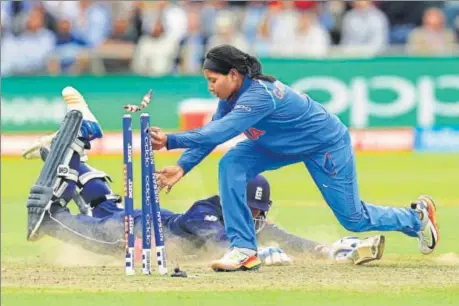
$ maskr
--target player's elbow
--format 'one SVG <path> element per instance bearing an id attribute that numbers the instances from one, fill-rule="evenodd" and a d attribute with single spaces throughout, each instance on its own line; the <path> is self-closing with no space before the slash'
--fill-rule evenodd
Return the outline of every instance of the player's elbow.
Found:
<path id="1" fill-rule="evenodd" d="M 217 137 L 211 137 L 208 139 L 206 139 L 205 143 L 201 144 L 204 146 L 209 147 L 216 147 L 226 141 Z"/>

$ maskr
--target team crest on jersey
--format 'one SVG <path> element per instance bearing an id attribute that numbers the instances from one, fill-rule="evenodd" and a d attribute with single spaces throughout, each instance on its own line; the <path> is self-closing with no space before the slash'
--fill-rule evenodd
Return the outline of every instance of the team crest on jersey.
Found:
<path id="1" fill-rule="evenodd" d="M 218 221 L 218 218 L 216 216 L 212 215 L 207 215 L 204 217 L 204 221 L 209 221 L 213 222 Z"/>

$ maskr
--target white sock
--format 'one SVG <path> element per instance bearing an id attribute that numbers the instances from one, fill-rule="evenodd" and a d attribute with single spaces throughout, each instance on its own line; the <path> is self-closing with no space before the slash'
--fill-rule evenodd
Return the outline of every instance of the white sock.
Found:
<path id="1" fill-rule="evenodd" d="M 248 256 L 252 256 L 256 255 L 256 250 L 254 250 L 246 248 L 235 248 L 242 253 L 243 253 Z"/>

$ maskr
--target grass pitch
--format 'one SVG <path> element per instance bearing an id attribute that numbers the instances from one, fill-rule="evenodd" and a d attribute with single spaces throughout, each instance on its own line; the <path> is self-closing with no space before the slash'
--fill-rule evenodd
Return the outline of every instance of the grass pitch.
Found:
<path id="1" fill-rule="evenodd" d="M 29 187 L 35 181 L 41 166 L 40 161 L 26 161 L 16 158 L 2 158 L 1 207 L 1 267 L 2 305 L 45 305 L 49 306 L 60 305 L 212 305 L 362 305 L 459 305 L 459 190 L 458 185 L 459 155 L 406 154 L 359 154 L 357 158 L 358 177 L 362 199 L 371 203 L 405 207 L 421 193 L 431 194 L 436 201 L 441 232 L 439 248 L 431 256 L 423 256 L 417 252 L 417 241 L 398 233 L 387 233 L 386 251 L 382 260 L 362 267 L 335 264 L 325 261 L 313 261 L 306 258 L 296 258 L 290 267 L 262 267 L 259 272 L 218 274 L 210 270 L 207 259 L 184 260 L 174 256 L 171 249 L 168 254 L 169 262 L 178 261 L 191 277 L 187 279 L 137 275 L 133 277 L 124 276 L 123 261 L 95 255 L 47 238 L 34 243 L 26 241 L 26 213 L 25 204 Z M 321 197 L 303 165 L 299 164 L 265 174 L 271 182 L 274 205 L 269 218 L 282 227 L 296 234 L 320 241 L 331 242 L 349 233 L 342 229 Z M 170 194 L 161 196 L 161 206 L 177 211 L 184 211 L 193 201 L 217 193 L 217 167 L 219 156 L 215 155 L 208 158 L 177 185 Z M 119 194 L 122 190 L 122 157 L 92 157 L 89 163 L 111 174 L 114 181 L 113 188 Z M 175 163 L 176 155 L 161 155 L 156 158 L 160 167 Z M 136 199 L 140 198 L 140 168 L 137 162 L 135 172 Z"/>

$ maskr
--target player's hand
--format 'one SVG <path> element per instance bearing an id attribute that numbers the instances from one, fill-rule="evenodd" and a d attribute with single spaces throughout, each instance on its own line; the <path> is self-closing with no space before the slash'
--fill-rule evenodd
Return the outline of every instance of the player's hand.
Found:
<path id="1" fill-rule="evenodd" d="M 167 141 L 167 135 L 158 127 L 152 127 L 151 129 L 150 127 L 151 143 L 154 150 L 159 150 L 165 147 L 166 147 Z"/>
<path id="2" fill-rule="evenodd" d="M 331 245 L 329 249 L 328 254 L 328 258 L 339 263 L 348 263 L 352 262 L 352 253 L 360 243 L 360 239 L 358 237 L 350 236 L 348 237 L 344 237 L 338 240 Z"/>
<path id="3" fill-rule="evenodd" d="M 269 247 L 263 247 L 258 249 L 257 254 L 258 254 L 258 258 L 266 265 L 286 265 L 290 264 L 292 260 L 290 258 L 284 251 L 279 248 Z"/>
<path id="4" fill-rule="evenodd" d="M 156 171 L 156 177 L 159 190 L 166 188 L 166 192 L 169 193 L 174 185 L 185 175 L 184 171 L 180 166 L 174 165 L 176 166 L 169 166 L 161 170 Z"/>

